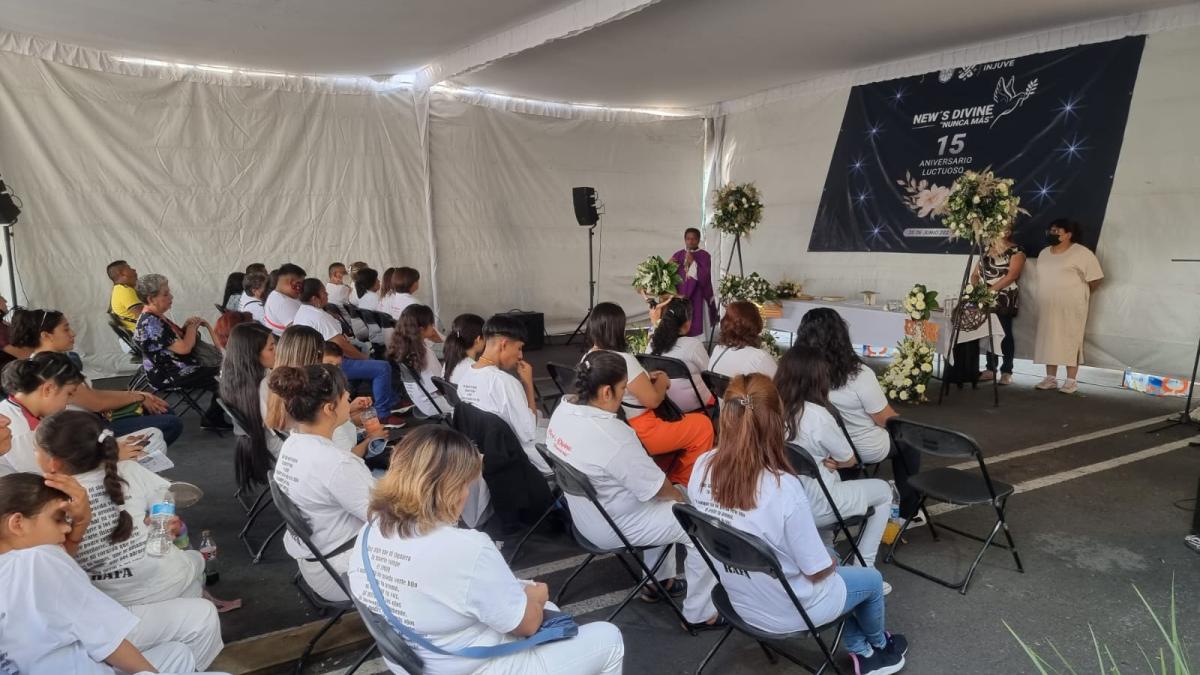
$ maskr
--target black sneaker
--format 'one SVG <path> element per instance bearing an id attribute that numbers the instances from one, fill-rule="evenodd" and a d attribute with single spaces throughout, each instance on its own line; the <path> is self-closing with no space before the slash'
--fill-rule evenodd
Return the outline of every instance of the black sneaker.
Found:
<path id="1" fill-rule="evenodd" d="M 673 578 L 669 586 L 663 581 L 659 582 L 666 587 L 667 594 L 673 599 L 677 600 L 686 596 L 687 588 L 686 580 L 682 578 Z M 662 601 L 662 595 L 654 584 L 646 583 L 641 590 L 640 598 L 643 602 L 650 603 L 656 603 Z"/>
<path id="2" fill-rule="evenodd" d="M 898 644 L 890 639 L 885 647 L 875 649 L 871 657 L 866 657 L 856 654 L 851 654 L 855 675 L 888 675 L 899 672 L 905 666 L 905 656 L 893 648 Z"/>
<path id="3" fill-rule="evenodd" d="M 906 656 L 908 649 L 908 644 L 906 638 L 901 634 L 892 634 L 885 631 L 886 641 L 884 649 L 894 651 L 902 656 Z"/>

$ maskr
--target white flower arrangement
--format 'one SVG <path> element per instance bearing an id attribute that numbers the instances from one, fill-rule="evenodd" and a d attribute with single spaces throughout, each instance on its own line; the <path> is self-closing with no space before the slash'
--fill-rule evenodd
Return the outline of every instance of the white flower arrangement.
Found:
<path id="1" fill-rule="evenodd" d="M 981 281 L 977 283 L 969 284 L 964 287 L 961 297 L 962 302 L 969 303 L 974 305 L 984 312 L 988 312 L 994 309 L 998 303 L 998 293 L 990 288 L 987 283 Z"/>
<path id="2" fill-rule="evenodd" d="M 880 384 L 889 399 L 914 403 L 919 403 L 927 400 L 926 395 L 933 369 L 934 350 L 928 342 L 919 337 L 905 337 L 897 346 L 897 353 L 890 365 L 880 378 Z"/>
<path id="3" fill-rule="evenodd" d="M 776 360 L 781 358 L 783 351 L 779 346 L 773 333 L 768 329 L 764 328 L 760 335 L 760 341 L 761 349 L 769 354 Z"/>
<path id="4" fill-rule="evenodd" d="M 936 291 L 929 291 L 924 284 L 915 284 L 902 303 L 906 314 L 910 319 L 921 321 L 928 320 L 932 311 L 939 308 Z"/>
<path id="5" fill-rule="evenodd" d="M 723 305 L 736 301 L 747 301 L 759 305 L 778 300 L 778 294 L 775 287 L 765 278 L 755 272 L 745 277 L 731 274 L 727 274 L 721 277 L 718 287 L 718 294 Z"/>
<path id="6" fill-rule="evenodd" d="M 627 352 L 633 354 L 640 354 L 645 353 L 649 344 L 650 336 L 650 328 L 641 328 L 627 331 L 625 336 Z"/>
<path id="7" fill-rule="evenodd" d="M 736 184 L 731 182 L 714 192 L 712 226 L 722 232 L 733 235 L 746 236 L 758 226 L 762 219 L 763 207 L 759 190 L 753 183 Z"/>
<path id="8" fill-rule="evenodd" d="M 778 299 L 792 299 L 798 297 L 803 294 L 803 284 L 785 279 L 779 282 L 775 286 L 776 295 Z"/>
<path id="9" fill-rule="evenodd" d="M 985 245 L 1002 235 L 1010 227 L 1019 214 L 1029 215 L 1027 210 L 1020 208 L 1020 198 L 1012 193 L 1013 180 L 996 177 L 989 167 L 980 172 L 968 171 L 955 180 L 941 209 L 942 222 L 951 232 L 952 238 L 961 238 Z"/>
<path id="10" fill-rule="evenodd" d="M 677 265 L 674 261 L 665 260 L 660 256 L 651 256 L 638 265 L 635 270 L 632 286 L 639 291 L 651 297 L 657 297 L 667 294 L 674 294 L 683 281 Z"/>

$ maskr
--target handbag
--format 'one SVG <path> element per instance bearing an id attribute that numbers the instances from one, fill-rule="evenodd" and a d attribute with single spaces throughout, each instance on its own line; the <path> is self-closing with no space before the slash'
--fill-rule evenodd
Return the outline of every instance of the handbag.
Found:
<path id="1" fill-rule="evenodd" d="M 200 365 L 205 367 L 220 368 L 223 358 L 221 352 L 215 347 L 197 338 L 197 339 L 192 351 L 192 355 Z"/>
<path id="2" fill-rule="evenodd" d="M 542 624 L 532 636 L 520 640 L 489 646 L 474 646 L 455 651 L 445 650 L 435 645 L 399 620 L 391 610 L 382 594 L 370 562 L 368 551 L 368 541 L 372 525 L 368 523 L 362 531 L 360 547 L 364 572 L 379 609 L 392 627 L 407 641 L 439 655 L 481 659 L 489 659 L 505 656 L 528 649 L 544 643 L 572 638 L 578 634 L 579 628 L 573 617 L 564 613 L 545 609 Z"/>

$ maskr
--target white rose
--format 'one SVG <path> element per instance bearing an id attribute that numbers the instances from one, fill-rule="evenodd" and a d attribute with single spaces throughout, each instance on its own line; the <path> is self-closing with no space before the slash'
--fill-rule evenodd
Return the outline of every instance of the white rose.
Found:
<path id="1" fill-rule="evenodd" d="M 902 400 L 907 400 L 909 399 L 909 395 L 908 391 L 901 391 L 899 394 L 899 398 Z"/>
<path id="2" fill-rule="evenodd" d="M 906 378 L 903 381 L 903 385 L 906 387 L 911 386 L 913 383 L 912 379 Z"/>
<path id="3" fill-rule="evenodd" d="M 928 373 L 932 371 L 932 365 L 929 363 L 925 363 L 921 365 L 921 370 L 924 372 Z"/>
<path id="4" fill-rule="evenodd" d="M 917 368 L 912 368 L 909 372 L 913 375 L 918 375 L 921 371 Z"/>
<path id="5" fill-rule="evenodd" d="M 922 346 L 919 351 L 920 354 L 925 355 L 929 354 L 929 348 L 925 346 Z"/>
<path id="6" fill-rule="evenodd" d="M 911 318 L 915 320 L 919 320 L 921 317 L 921 313 L 916 311 L 914 311 L 910 313 Z"/>
<path id="7" fill-rule="evenodd" d="M 894 390 L 890 390 L 888 393 L 888 397 L 894 399 L 897 397 L 897 392 Z"/>
<path id="8" fill-rule="evenodd" d="M 924 310 L 926 308 L 926 304 L 924 300 L 922 299 L 918 299 L 916 303 L 916 308 L 920 310 Z"/>
<path id="9" fill-rule="evenodd" d="M 917 384 L 919 385 L 916 385 L 915 389 L 917 393 L 922 394 L 926 391 L 926 385 L 922 384 Z"/>
<path id="10" fill-rule="evenodd" d="M 1004 183 L 1000 183 L 997 188 L 999 193 L 1003 194 L 1007 194 L 1008 192 L 1008 188 L 1007 184 Z"/>
<path id="11" fill-rule="evenodd" d="M 972 204 L 976 204 L 980 203 L 980 199 L 979 196 L 974 196 L 972 199 Z"/>

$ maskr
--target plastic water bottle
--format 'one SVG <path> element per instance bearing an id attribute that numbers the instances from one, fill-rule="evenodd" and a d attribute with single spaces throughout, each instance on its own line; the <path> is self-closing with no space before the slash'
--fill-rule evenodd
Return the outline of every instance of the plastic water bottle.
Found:
<path id="1" fill-rule="evenodd" d="M 892 500 L 890 518 L 886 526 L 882 539 L 883 542 L 890 545 L 894 542 L 899 533 L 903 521 L 900 516 L 900 498 L 899 493 L 894 481 L 888 481 L 892 492 Z"/>
<path id="2" fill-rule="evenodd" d="M 175 502 L 173 494 L 168 486 L 163 492 L 158 501 L 151 506 L 149 530 L 146 545 L 146 553 L 151 556 L 158 557 L 164 556 L 174 544 L 174 538 L 170 531 L 170 522 L 175 515 Z"/>
<path id="3" fill-rule="evenodd" d="M 205 562 L 204 570 L 206 586 L 211 586 L 219 582 L 218 554 L 218 548 L 211 534 L 210 530 L 202 530 L 199 550 Z"/>

